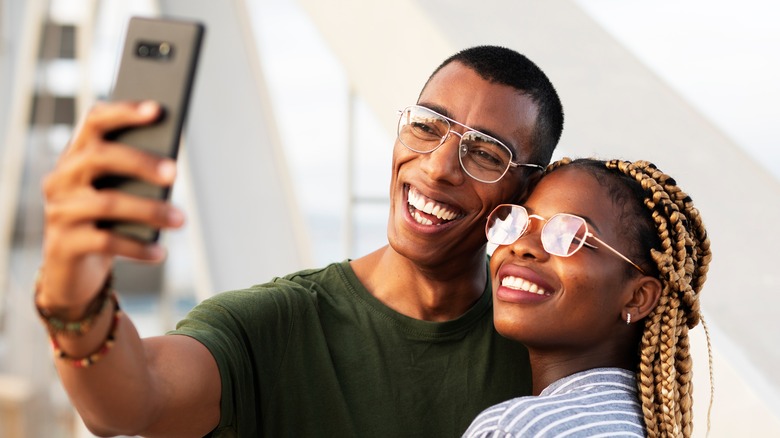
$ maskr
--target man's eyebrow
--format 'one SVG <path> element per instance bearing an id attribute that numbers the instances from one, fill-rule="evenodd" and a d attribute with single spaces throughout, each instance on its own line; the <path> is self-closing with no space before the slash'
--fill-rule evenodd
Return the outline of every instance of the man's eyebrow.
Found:
<path id="1" fill-rule="evenodd" d="M 447 111 L 447 109 L 439 105 L 433 103 L 427 102 L 418 102 L 417 105 L 420 106 L 427 108 L 447 117 L 454 119 L 451 114 Z"/>
<path id="2" fill-rule="evenodd" d="M 466 126 L 471 129 L 487 135 L 496 139 L 508 147 L 512 154 L 514 159 L 518 159 L 520 153 L 514 143 L 496 133 L 490 129 L 476 126 Z M 457 121 L 447 109 L 437 104 L 422 101 L 417 103 L 417 105 L 427 108 L 449 118 Z"/>

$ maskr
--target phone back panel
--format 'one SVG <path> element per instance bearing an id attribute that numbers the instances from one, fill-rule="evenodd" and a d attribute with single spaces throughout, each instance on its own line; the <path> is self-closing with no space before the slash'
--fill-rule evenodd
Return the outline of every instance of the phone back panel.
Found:
<path id="1" fill-rule="evenodd" d="M 130 19 L 120 64 L 111 96 L 111 100 L 155 100 L 163 106 L 164 116 L 159 122 L 153 125 L 119 133 L 116 138 L 123 142 L 163 156 L 176 157 L 180 135 L 185 119 L 204 27 L 200 23 L 135 17 Z"/>
<path id="2" fill-rule="evenodd" d="M 154 124 L 115 131 L 107 135 L 108 139 L 136 147 L 161 156 L 177 158 L 181 134 L 185 121 L 204 30 L 203 25 L 198 22 L 132 17 L 129 22 L 119 66 L 110 97 L 111 101 L 130 101 L 153 100 L 161 104 L 163 111 L 161 118 Z M 163 188 L 140 181 L 119 176 L 106 176 L 95 182 L 96 188 L 113 188 L 148 198 L 167 199 L 169 195 L 169 188 Z M 157 230 L 137 224 L 103 221 L 97 225 L 104 228 L 112 228 L 115 232 L 147 242 L 156 241 L 159 234 Z"/>

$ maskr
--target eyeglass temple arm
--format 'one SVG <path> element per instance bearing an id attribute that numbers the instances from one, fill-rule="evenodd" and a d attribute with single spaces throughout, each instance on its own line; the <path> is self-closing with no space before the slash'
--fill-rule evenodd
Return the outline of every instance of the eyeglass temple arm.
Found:
<path id="1" fill-rule="evenodd" d="M 644 270 L 632 261 L 615 249 L 609 245 L 605 242 L 594 235 L 592 233 L 588 232 L 587 236 L 592 238 L 612 252 L 630 264 L 638 270 L 643 274 L 646 274 Z"/>
<path id="2" fill-rule="evenodd" d="M 545 167 L 540 165 L 529 163 L 521 163 L 511 162 L 510 160 L 510 167 L 529 167 L 541 170 L 545 170 Z"/>

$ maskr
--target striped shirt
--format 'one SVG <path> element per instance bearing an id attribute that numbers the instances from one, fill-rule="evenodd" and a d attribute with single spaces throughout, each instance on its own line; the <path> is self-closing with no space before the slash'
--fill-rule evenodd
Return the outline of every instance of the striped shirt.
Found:
<path id="1" fill-rule="evenodd" d="M 520 397 L 492 406 L 478 415 L 463 436 L 464 438 L 591 437 L 646 437 L 644 421 L 637 393 L 635 373 L 619 368 L 596 368 L 574 374 L 556 381 L 543 390 L 539 396 Z"/>

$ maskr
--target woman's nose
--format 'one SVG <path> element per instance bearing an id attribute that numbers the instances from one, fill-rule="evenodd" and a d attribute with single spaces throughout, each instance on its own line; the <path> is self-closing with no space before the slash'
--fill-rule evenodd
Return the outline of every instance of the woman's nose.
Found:
<path id="1" fill-rule="evenodd" d="M 509 245 L 512 253 L 521 258 L 533 259 L 541 261 L 547 260 L 549 257 L 549 253 L 544 249 L 541 237 L 541 233 L 542 225 L 538 223 L 535 227 L 532 220 L 528 225 L 528 227 L 524 234 L 517 239 L 513 243 Z"/>

